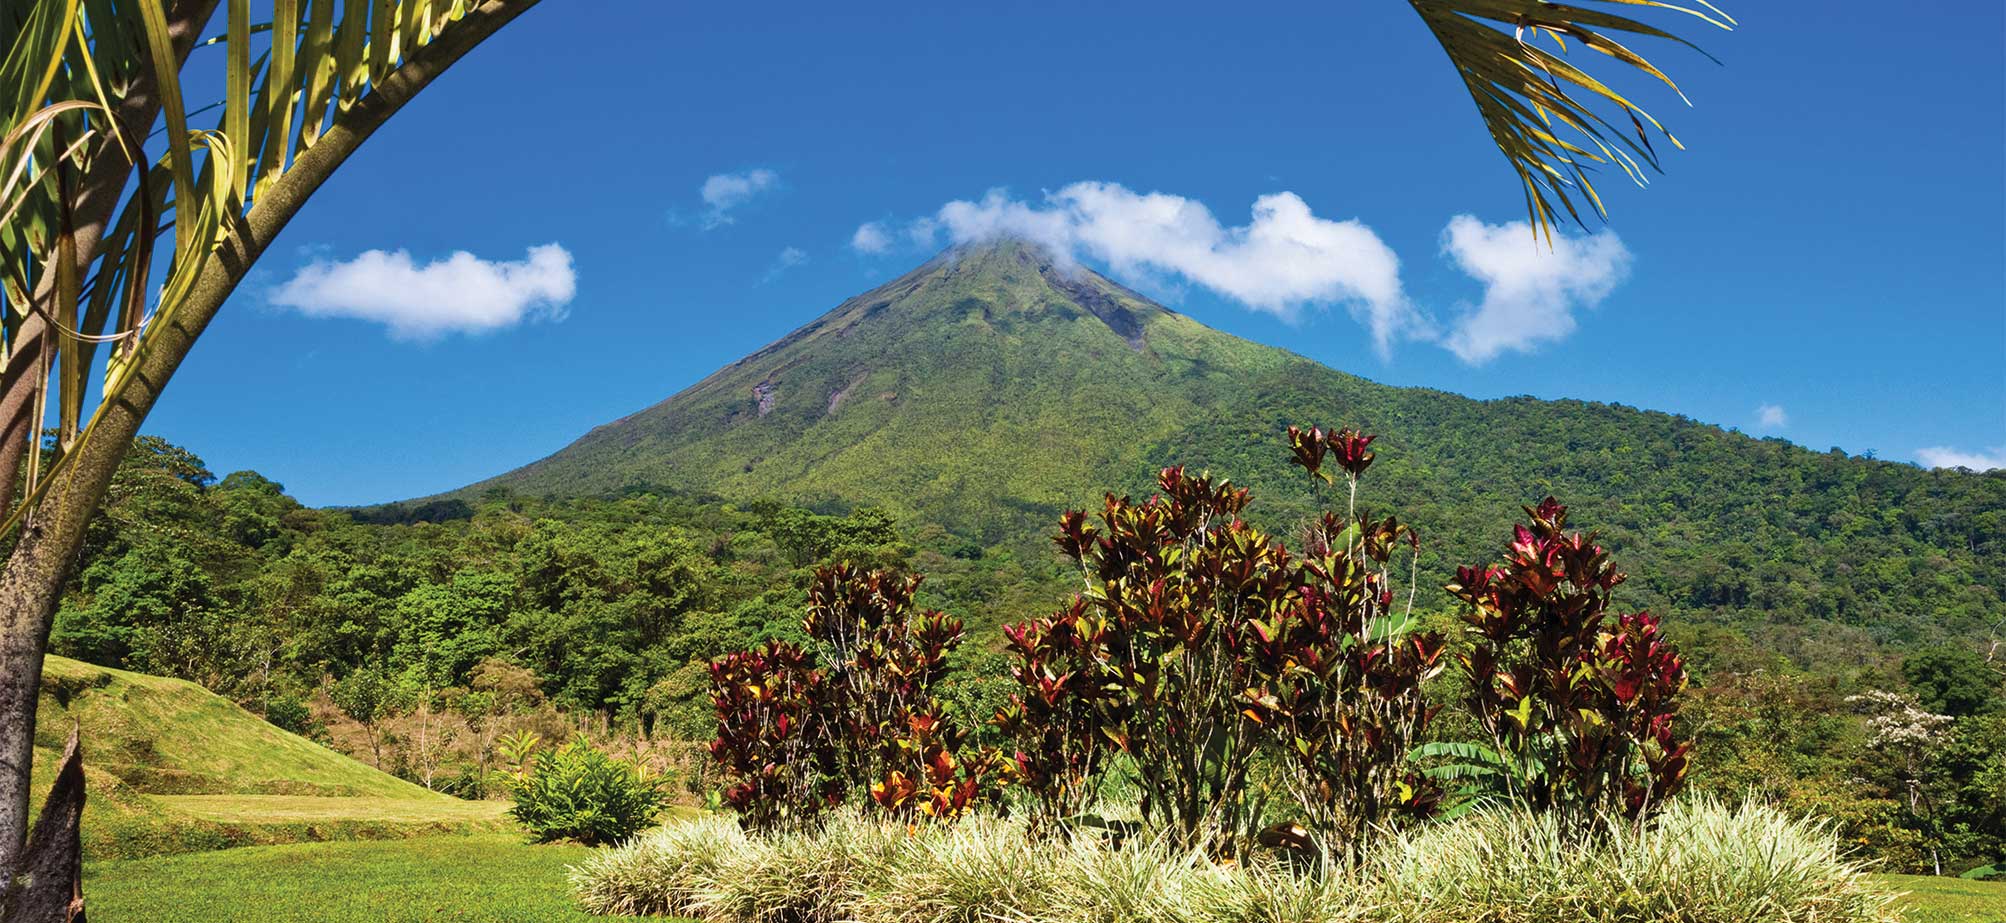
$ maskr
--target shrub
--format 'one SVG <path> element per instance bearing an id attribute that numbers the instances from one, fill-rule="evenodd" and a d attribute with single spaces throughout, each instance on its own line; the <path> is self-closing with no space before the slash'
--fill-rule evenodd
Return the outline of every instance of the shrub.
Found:
<path id="1" fill-rule="evenodd" d="M 1357 483 L 1373 460 L 1370 435 L 1289 428 L 1293 462 L 1307 471 L 1314 485 L 1333 483 L 1323 462 L 1335 460 L 1348 486 L 1346 518 L 1328 512 L 1305 529 L 1305 557 L 1294 596 L 1271 623 L 1255 623 L 1251 650 L 1264 683 L 1245 694 L 1250 713 L 1264 726 L 1276 755 L 1281 779 L 1321 850 L 1357 857 L 1389 822 L 1432 814 L 1441 794 L 1433 782 L 1410 770 L 1406 756 L 1424 737 L 1435 712 L 1422 686 L 1443 670 L 1441 634 L 1413 630 L 1412 604 L 1419 543 L 1417 533 L 1394 517 L 1361 517 L 1356 510 Z M 1403 600 L 1396 593 L 1391 561 L 1404 550 L 1409 580 Z"/>
<path id="2" fill-rule="evenodd" d="M 948 710 L 935 692 L 963 635 L 962 623 L 936 610 L 915 611 L 911 601 L 921 578 L 839 564 L 816 570 L 802 629 L 821 650 L 822 657 L 790 644 L 770 641 L 762 650 L 729 655 L 712 663 L 712 695 L 719 726 L 710 754 L 732 782 L 724 796 L 749 830 L 765 833 L 812 828 L 821 812 L 853 796 L 867 796 L 867 803 L 900 819 L 953 819 L 994 795 L 1001 758 L 996 752 L 970 746 L 968 730 Z"/>
<path id="3" fill-rule="evenodd" d="M 1489 775 L 1512 797 L 1541 810 L 1556 810 L 1578 829 L 1594 830 L 1604 816 L 1642 817 L 1683 785 L 1691 745 L 1678 737 L 1673 724 L 1687 676 L 1676 650 L 1660 636 L 1658 620 L 1646 612 L 1619 616 L 1609 625 L 1613 589 L 1625 579 L 1592 535 L 1564 531 L 1568 509 L 1549 497 L 1536 508 L 1525 509 L 1531 524 L 1517 526 L 1503 563 L 1486 568 L 1461 567 L 1449 591 L 1469 607 L 1464 618 L 1474 645 L 1460 660 L 1470 686 L 1468 705 L 1493 745 L 1497 771 Z"/>
<path id="4" fill-rule="evenodd" d="M 1110 748 L 1102 728 L 1119 721 L 1122 684 L 1107 650 L 1107 622 L 1088 613 L 1085 599 L 1077 599 L 1057 613 L 1003 628 L 1010 658 L 1009 675 L 1018 687 L 994 718 L 995 725 L 1016 743 L 1013 759 L 1014 780 L 1031 795 L 1031 819 L 1036 830 L 1078 819 L 1094 803 Z"/>
<path id="5" fill-rule="evenodd" d="M 648 774 L 636 764 L 613 758 L 581 736 L 562 746 L 537 752 L 504 779 L 514 801 L 509 813 L 539 842 L 569 839 L 591 846 L 622 842 L 653 822 L 667 804 L 667 777 Z"/>
<path id="6" fill-rule="evenodd" d="M 1257 753 L 1268 750 L 1295 814 L 1310 826 L 1271 827 L 1261 838 L 1302 848 L 1338 848 L 1355 855 L 1381 827 L 1401 816 L 1429 814 L 1439 797 L 1432 783 L 1408 769 L 1407 756 L 1435 715 L 1421 686 L 1441 670 L 1442 637 L 1412 630 L 1411 612 L 1395 605 L 1392 557 L 1406 546 L 1410 607 L 1418 538 L 1395 518 L 1360 518 L 1355 508 L 1357 479 L 1373 461 L 1370 435 L 1290 427 L 1293 460 L 1318 484 L 1335 483 L 1324 463 L 1343 470 L 1350 503 L 1343 517 L 1328 512 L 1305 528 L 1303 557 L 1240 520 L 1248 492 L 1171 467 L 1159 474 L 1159 494 L 1142 503 L 1108 496 L 1096 526 L 1077 510 L 1063 516 L 1058 543 L 1089 584 L 1067 609 L 1005 629 L 1018 691 L 996 721 L 1017 742 L 1015 773 L 1031 791 L 1038 828 L 1080 814 L 1116 750 L 1126 756 L 1138 775 L 1141 813 L 1180 845 L 1247 852 L 1266 808 L 1247 780 Z"/>
<path id="7" fill-rule="evenodd" d="M 709 668 L 718 732 L 708 752 L 730 781 L 722 796 L 748 829 L 769 832 L 812 825 L 823 810 L 842 801 L 843 787 L 837 774 L 834 741 L 821 717 L 829 711 L 829 684 L 808 653 L 787 642 L 769 641 L 762 649 L 731 654 L 714 661 Z"/>
<path id="8" fill-rule="evenodd" d="M 818 569 L 811 583 L 803 630 L 824 647 L 829 692 L 821 716 L 835 742 L 835 764 L 850 789 L 867 791 L 872 804 L 894 816 L 950 819 L 962 815 L 992 788 L 999 755 L 968 747 L 968 730 L 947 710 L 936 693 L 948 669 L 948 658 L 964 638 L 963 623 L 938 610 L 916 610 L 912 600 L 923 578 L 884 570 L 863 571 L 844 563 Z"/>
<path id="9" fill-rule="evenodd" d="M 325 727 L 314 715 L 310 705 L 298 696 L 287 693 L 278 693 L 270 697 L 265 704 L 265 719 L 272 724 L 289 732 L 318 741 L 326 739 L 327 733 Z"/>
<path id="10" fill-rule="evenodd" d="M 1242 713 L 1241 694 L 1258 683 L 1248 653 L 1255 623 L 1277 619 L 1292 592 L 1295 566 L 1281 544 L 1237 518 L 1250 499 L 1246 490 L 1174 467 L 1159 473 L 1159 494 L 1140 503 L 1108 495 L 1096 526 L 1079 510 L 1063 515 L 1057 543 L 1084 576 L 1089 589 L 1077 601 L 1086 630 L 1073 636 L 1094 646 L 1080 655 L 1096 665 L 1083 679 L 1056 689 L 1056 693 L 1088 698 L 1098 738 L 1127 756 L 1138 777 L 1142 817 L 1181 845 L 1240 851 L 1251 841 L 1262 814 L 1246 783 L 1261 740 L 1259 726 Z M 1037 730 L 1019 721 L 1020 741 L 1038 777 L 1077 787 L 1065 774 L 1079 770 Z M 1027 693 L 1041 696 L 1066 664 L 1025 658 L 1016 672 Z M 1019 658 L 1037 657 L 1040 650 L 1019 644 Z M 1061 735 L 1056 742 L 1072 746 L 1077 737 Z M 1040 803 L 1063 801 L 1041 794 Z"/>

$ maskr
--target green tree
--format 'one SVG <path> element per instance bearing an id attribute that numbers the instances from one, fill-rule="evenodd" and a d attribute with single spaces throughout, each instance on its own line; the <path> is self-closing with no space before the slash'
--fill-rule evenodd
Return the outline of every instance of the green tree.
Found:
<path id="1" fill-rule="evenodd" d="M 284 534 L 283 518 L 300 509 L 300 504 L 285 494 L 283 486 L 253 471 L 240 471 L 228 475 L 209 492 L 211 503 L 218 508 L 224 536 L 250 548 L 261 550 Z"/>
<path id="2" fill-rule="evenodd" d="M 1982 655 L 1969 648 L 1952 644 L 1944 644 L 1924 649 L 1908 656 L 1903 663 L 1901 672 L 1924 706 L 1930 711 L 1955 717 L 1962 717 L 1996 709 L 1999 705 L 2001 676 L 1995 673 Z"/>
<path id="3" fill-rule="evenodd" d="M 511 578 L 490 572 L 466 571 L 454 575 L 449 582 L 422 585 L 399 597 L 394 611 L 403 631 L 397 649 L 398 660 L 413 666 L 420 684 L 433 689 L 466 684 L 473 666 L 499 651 L 499 632 L 511 611 L 515 585 Z"/>
<path id="4" fill-rule="evenodd" d="M 204 660 L 197 648 L 205 639 L 197 627 L 219 606 L 209 574 L 172 545 L 150 541 L 114 558 L 100 559 L 84 570 L 81 596 L 58 614 L 51 645 L 60 653 L 111 666 L 200 679 Z"/>
<path id="5" fill-rule="evenodd" d="M 277 1 L 269 34 L 256 37 L 272 51 L 254 59 L 251 4 L 233 0 L 225 16 L 223 53 L 190 60 L 220 5 L 216 0 L 25 0 L 0 7 L 0 178 L 0 264 L 4 264 L 4 361 L 0 361 L 0 504 L 15 538 L 0 576 L 0 764 L 0 882 L 13 883 L 26 844 L 30 769 L 41 663 L 58 597 L 93 513 L 144 419 L 195 341 L 260 256 L 309 198 L 372 133 L 469 50 L 530 7 L 536 0 L 490 0 L 449 4 L 412 0 L 368 4 Z M 216 130 L 190 131 L 182 75 L 195 61 L 222 66 L 189 82 L 225 88 Z M 47 407 L 56 409 L 54 456 L 46 466 L 35 449 Z M 37 880 L 35 894 L 68 894 L 68 882 Z M 107 373 L 95 387 L 87 379 L 100 357 Z M 156 262 L 155 241 L 171 234 L 171 248 Z M 85 414 L 85 391 L 101 395 L 93 413 Z M 153 292 L 156 265 L 164 268 L 164 283 Z"/>
<path id="6" fill-rule="evenodd" d="M 377 670 L 364 668 L 352 672 L 335 683 L 328 691 L 334 703 L 345 715 L 363 725 L 370 744 L 375 768 L 382 769 L 380 722 L 387 715 L 393 694 L 391 684 Z"/>

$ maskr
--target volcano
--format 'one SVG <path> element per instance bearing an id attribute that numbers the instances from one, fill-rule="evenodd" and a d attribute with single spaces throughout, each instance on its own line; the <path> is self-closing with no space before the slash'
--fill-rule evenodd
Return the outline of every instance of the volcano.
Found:
<path id="1" fill-rule="evenodd" d="M 1230 477 L 1256 494 L 1249 518 L 1283 531 L 1314 509 L 1303 473 L 1287 464 L 1281 433 L 1290 424 L 1352 425 L 1381 436 L 1361 498 L 1420 527 L 1427 573 L 1490 559 L 1523 505 L 1556 495 L 1640 578 L 1625 588 L 1631 604 L 1746 628 L 1781 646 L 1839 644 L 1853 649 L 1977 632 L 2006 611 L 2006 533 L 1980 512 L 2006 510 L 2006 475 L 1926 470 L 1756 438 L 1675 415 L 1604 403 L 1520 397 L 1481 401 L 1430 389 L 1385 386 L 1204 326 L 1090 270 L 1017 239 L 953 248 L 651 407 L 598 427 L 554 455 L 460 492 L 503 487 L 531 496 L 567 497 L 670 490 L 744 501 L 767 499 L 835 512 L 867 505 L 889 510 L 910 535 L 944 528 L 960 545 L 1009 550 L 1033 570 L 1054 566 L 1046 538 L 1064 508 L 1097 506 L 1103 491 L 1146 495 L 1159 468 L 1176 463 Z"/>

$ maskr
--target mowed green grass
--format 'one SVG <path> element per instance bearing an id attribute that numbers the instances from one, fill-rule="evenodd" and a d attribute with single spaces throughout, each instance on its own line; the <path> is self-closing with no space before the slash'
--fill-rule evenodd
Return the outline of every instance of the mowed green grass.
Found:
<path id="1" fill-rule="evenodd" d="M 37 768 L 53 767 L 73 722 L 82 729 L 86 766 L 112 775 L 135 790 L 148 794 L 274 794 L 438 800 L 446 798 L 271 725 L 193 682 L 123 671 L 50 655 L 44 662 L 43 697 L 36 735 Z"/>
<path id="2" fill-rule="evenodd" d="M 221 823 L 285 824 L 298 822 L 339 821 L 415 824 L 489 823 L 500 827 L 509 806 L 507 802 L 369 797 L 332 797 L 281 795 L 161 795 L 151 797 L 155 802 L 191 816 Z"/>
<path id="3" fill-rule="evenodd" d="M 85 856 L 94 860 L 126 859 L 252 845 L 489 832 L 508 829 L 500 802 L 469 802 L 432 792 L 278 728 L 194 683 L 112 669 L 53 656 L 46 658 L 34 764 L 36 803 L 51 781 L 65 737 L 73 725 L 81 729 L 88 791 L 83 832 Z"/>
<path id="4" fill-rule="evenodd" d="M 1889 875 L 1881 877 L 1892 887 L 1909 893 L 1900 903 L 1904 918 L 1909 923 L 2006 923 L 2006 882 L 1976 881 L 1945 877 Z"/>
<path id="5" fill-rule="evenodd" d="M 366 842 L 316 843 L 250 847 L 186 855 L 87 863 L 84 888 L 91 918 L 98 923 L 400 923 L 538 923 L 603 919 L 579 911 L 567 883 L 567 867 L 584 861 L 593 851 L 574 845 L 530 845 L 514 834 L 477 834 Z M 1901 905 L 1907 923 L 2006 923 L 2006 883 L 1908 876 L 1882 876 L 1890 886 L 1910 893 Z"/>
<path id="6" fill-rule="evenodd" d="M 566 880 L 566 866 L 584 861 L 592 850 L 572 845 L 529 845 L 517 834 L 476 834 L 365 842 L 312 843 L 249 847 L 184 855 L 88 863 L 85 868 L 86 904 L 92 923 L 411 923 L 422 920 L 462 923 L 541 923 L 597 919 L 578 910 Z"/>

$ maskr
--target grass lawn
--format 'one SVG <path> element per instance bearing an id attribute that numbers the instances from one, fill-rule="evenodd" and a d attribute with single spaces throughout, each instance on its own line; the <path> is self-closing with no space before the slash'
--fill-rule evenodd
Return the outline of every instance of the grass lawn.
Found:
<path id="1" fill-rule="evenodd" d="M 602 919 L 578 911 L 566 881 L 566 867 L 584 860 L 593 851 L 579 846 L 529 846 L 516 834 L 483 833 L 368 842 L 311 843 L 250 847 L 184 855 L 87 863 L 85 873 L 88 908 L 94 923 L 254 923 L 538 923 Z M 1890 886 L 1911 893 L 1902 904 L 1908 923 L 2006 923 L 2006 883 L 1908 876 L 1883 876 Z"/>
<path id="2" fill-rule="evenodd" d="M 578 911 L 566 881 L 566 866 L 584 860 L 592 850 L 572 845 L 527 846 L 518 834 L 476 834 L 368 842 L 313 843 L 250 847 L 184 855 L 87 863 L 84 891 L 93 923 L 411 923 L 429 921 L 461 923 L 536 923 L 598 919 Z"/>
<path id="3" fill-rule="evenodd" d="M 1984 882 L 1945 877 L 1889 875 L 1881 877 L 1893 887 L 1910 893 L 1901 903 L 1905 919 L 1911 923 L 2006 923 L 2006 882 Z"/>

